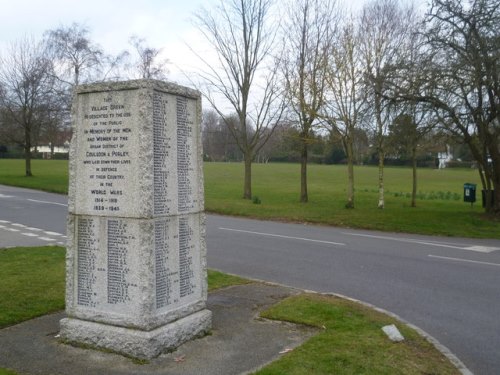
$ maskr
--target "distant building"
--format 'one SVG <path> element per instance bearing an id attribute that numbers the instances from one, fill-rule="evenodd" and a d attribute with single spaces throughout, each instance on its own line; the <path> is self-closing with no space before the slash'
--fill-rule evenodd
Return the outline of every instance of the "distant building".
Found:
<path id="1" fill-rule="evenodd" d="M 43 159 L 51 159 L 52 152 L 51 147 L 50 145 L 43 145 L 41 146 L 31 148 L 33 153 L 35 151 L 42 154 Z M 64 142 L 66 143 L 62 146 L 54 146 L 53 150 L 54 154 L 69 153 L 69 142 Z"/>
<path id="2" fill-rule="evenodd" d="M 453 160 L 453 157 L 450 146 L 448 145 L 446 145 L 446 151 L 444 152 L 439 152 L 438 155 L 439 164 L 437 168 L 442 169 L 446 168 L 448 163 Z"/>

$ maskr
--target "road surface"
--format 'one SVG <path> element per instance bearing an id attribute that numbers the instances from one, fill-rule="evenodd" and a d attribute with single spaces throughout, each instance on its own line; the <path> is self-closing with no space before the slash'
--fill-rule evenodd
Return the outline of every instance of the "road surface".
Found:
<path id="1" fill-rule="evenodd" d="M 500 241 L 435 237 L 364 231 L 309 225 L 277 223 L 213 215 L 208 215 L 207 226 L 208 267 L 240 275 L 317 291 L 338 293 L 367 302 L 391 311 L 428 332 L 451 350 L 476 374 L 500 374 Z M 9 187 L 0 185 L 0 247 L 64 243 L 67 206 L 65 196 Z"/>

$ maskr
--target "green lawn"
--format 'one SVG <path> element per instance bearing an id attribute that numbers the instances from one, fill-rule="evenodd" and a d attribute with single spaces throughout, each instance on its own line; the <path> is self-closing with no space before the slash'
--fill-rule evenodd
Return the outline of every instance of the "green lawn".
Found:
<path id="1" fill-rule="evenodd" d="M 40 247 L 24 248 L 20 247 L 12 249 L 0 249 L 0 328 L 55 311 L 62 310 L 64 306 L 64 283 L 65 271 L 64 267 L 65 249 L 61 247 Z"/>
<path id="2" fill-rule="evenodd" d="M 308 176 L 310 201 L 306 204 L 299 203 L 299 164 L 253 164 L 253 194 L 260 199 L 261 205 L 242 199 L 243 165 L 239 163 L 205 163 L 205 207 L 208 212 L 268 219 L 315 223 L 354 228 L 361 228 L 387 231 L 483 238 L 500 238 L 500 221 L 486 217 L 481 207 L 479 175 L 476 170 L 468 169 L 419 169 L 419 178 L 417 208 L 410 208 L 411 169 L 390 167 L 385 170 L 386 209 L 378 210 L 377 167 L 355 167 L 355 209 L 345 209 L 347 179 L 346 166 L 310 165 Z M 0 160 L 0 184 L 14 185 L 62 193 L 67 193 L 67 161 L 33 160 L 33 178 L 23 177 L 23 160 Z M 478 202 L 472 206 L 463 202 L 463 185 L 467 182 L 476 183 L 478 187 Z"/>
<path id="3" fill-rule="evenodd" d="M 312 294 L 302 294 L 282 301 L 261 315 L 267 318 L 283 320 L 318 327 L 321 331 L 301 346 L 262 369 L 258 374 L 349 374 L 458 374 L 457 370 L 430 344 L 411 329 L 389 317 L 359 304 L 338 298 Z M 0 249 L 0 274 L 2 278 L 0 285 L 0 328 L 64 308 L 64 247 L 38 247 L 36 248 L 22 248 Z M 236 276 L 227 275 L 216 271 L 209 271 L 208 276 L 209 291 L 226 286 L 250 282 Z M 394 344 L 387 339 L 380 329 L 383 325 L 396 323 L 407 340 L 402 343 Z M 0 368 L 0 375 L 16 375 L 15 372 Z"/>
<path id="4" fill-rule="evenodd" d="M 68 186 L 68 160 L 32 160 L 32 169 L 33 177 L 28 177 L 24 176 L 25 167 L 24 160 L 16 159 L 0 159 L 0 184 L 23 187 L 51 192 L 67 194 Z"/>
<path id="5" fill-rule="evenodd" d="M 463 202 L 463 183 L 468 182 L 479 184 L 477 170 L 451 169 L 441 170 L 419 169 L 419 197 L 416 208 L 410 208 L 411 168 L 385 168 L 386 209 L 378 210 L 377 167 L 355 167 L 355 209 L 345 209 L 347 180 L 346 166 L 310 165 L 308 174 L 309 186 L 309 203 L 299 204 L 299 164 L 254 164 L 253 173 L 253 195 L 259 197 L 261 204 L 254 204 L 250 201 L 241 199 L 242 195 L 243 168 L 242 164 L 205 163 L 205 203 L 207 211 L 233 215 L 240 215 L 259 218 L 318 223 L 345 227 L 370 229 L 399 232 L 471 237 L 500 238 L 500 222 L 487 219 L 483 213 L 480 201 L 473 206 Z"/>
<path id="6" fill-rule="evenodd" d="M 258 375 L 266 375 L 285 374 L 289 375 L 316 374 L 355 374 L 359 375 L 390 374 L 412 375 L 431 374 L 459 374 L 458 370 L 439 352 L 428 342 L 414 331 L 396 320 L 359 304 L 339 298 L 314 294 L 302 294 L 284 300 L 263 313 L 262 317 L 309 325 L 319 328 L 321 332 L 299 347 L 257 372 Z M 395 324 L 405 338 L 403 342 L 393 343 L 386 337 L 381 328 L 390 324 Z"/>

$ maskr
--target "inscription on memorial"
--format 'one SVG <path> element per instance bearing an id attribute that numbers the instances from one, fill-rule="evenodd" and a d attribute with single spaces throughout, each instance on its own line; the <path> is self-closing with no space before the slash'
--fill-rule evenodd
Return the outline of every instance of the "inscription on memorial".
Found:
<path id="1" fill-rule="evenodd" d="M 106 93 L 94 93 L 95 100 L 83 107 L 80 141 L 80 161 L 82 169 L 81 177 L 85 182 L 85 190 L 81 196 L 86 197 L 84 206 L 87 214 L 120 215 L 125 203 L 131 197 L 127 197 L 127 190 L 123 189 L 122 184 L 127 180 L 131 179 L 131 167 L 134 162 L 131 151 L 132 147 L 132 141 L 135 131 L 132 125 L 133 117 L 130 105 L 124 98 L 124 94 L 111 96 Z"/>
<path id="2" fill-rule="evenodd" d="M 192 114 L 188 109 L 188 98 L 178 96 L 176 99 L 177 135 L 177 169 L 178 191 L 178 207 L 179 213 L 187 212 L 195 208 L 196 201 L 193 193 L 194 179 L 192 178 L 194 170 L 193 159 L 195 152 L 192 148 L 193 126 Z"/>
<path id="3" fill-rule="evenodd" d="M 130 301 L 129 288 L 136 285 L 129 283 L 129 277 L 130 269 L 127 261 L 130 243 L 134 238 L 128 231 L 128 223 L 123 220 L 107 220 L 107 236 L 108 242 L 107 251 L 107 266 L 108 270 L 107 277 L 107 302 L 110 304 L 116 304 Z"/>
<path id="4" fill-rule="evenodd" d="M 171 213 L 172 200 L 168 193 L 174 187 L 169 184 L 172 177 L 172 172 L 169 167 L 169 162 L 171 155 L 171 148 L 172 140 L 166 119 L 168 100 L 167 95 L 159 92 L 155 91 L 153 95 L 153 162 L 154 196 L 154 215 L 167 215 Z"/>
<path id="5" fill-rule="evenodd" d="M 99 246 L 97 232 L 96 223 L 94 219 L 90 218 L 79 218 L 77 226 L 78 249 L 77 262 L 77 301 L 78 305 L 92 307 L 96 307 L 96 298 L 95 286 L 97 279 L 97 254 Z"/>
<path id="6" fill-rule="evenodd" d="M 189 225 L 188 218 L 179 218 L 179 263 L 180 285 L 180 297 L 182 298 L 190 295 L 194 293 L 196 286 L 194 283 L 193 260 L 194 247 L 193 234 L 193 230 Z"/>
<path id="7" fill-rule="evenodd" d="M 155 222 L 155 252 L 156 286 L 156 305 L 157 309 L 179 302 L 177 290 L 179 282 L 179 273 L 172 261 L 175 257 L 172 250 L 172 242 L 176 238 L 170 238 L 169 233 L 170 233 L 169 226 L 171 223 L 171 219 L 163 219 Z"/>

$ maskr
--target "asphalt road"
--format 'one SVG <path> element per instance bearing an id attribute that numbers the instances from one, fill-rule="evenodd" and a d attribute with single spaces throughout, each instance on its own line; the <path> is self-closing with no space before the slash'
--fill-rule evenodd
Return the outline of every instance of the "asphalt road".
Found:
<path id="1" fill-rule="evenodd" d="M 391 311 L 428 332 L 458 356 L 470 370 L 479 375 L 500 374 L 500 241 L 434 237 L 363 231 L 317 226 L 259 221 L 213 215 L 209 215 L 207 222 L 208 267 L 244 276 L 322 292 L 338 293 L 368 302 Z M 0 247 L 37 245 L 64 242 L 67 209 L 65 196 L 9 187 L 0 185 Z"/>

